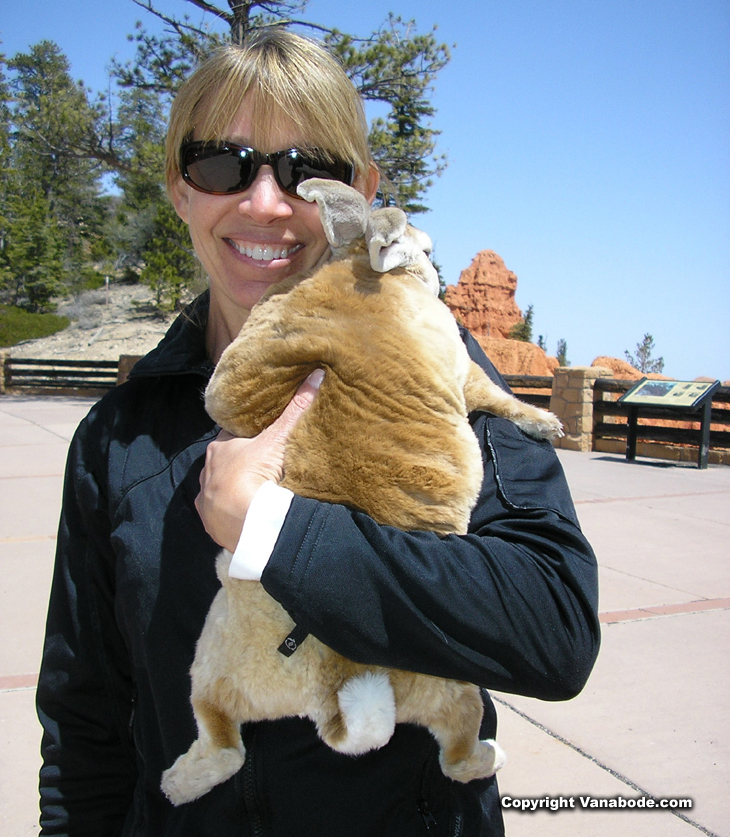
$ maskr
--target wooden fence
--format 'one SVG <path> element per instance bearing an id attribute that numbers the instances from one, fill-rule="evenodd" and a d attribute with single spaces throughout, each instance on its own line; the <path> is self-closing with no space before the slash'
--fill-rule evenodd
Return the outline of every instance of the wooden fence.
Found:
<path id="1" fill-rule="evenodd" d="M 1 367 L 0 390 L 19 393 L 102 395 L 125 377 L 138 356 L 123 356 L 120 361 L 50 360 L 5 357 Z M 616 400 L 636 382 L 599 377 L 593 383 L 593 419 L 591 448 L 595 450 L 616 452 L 626 450 L 628 407 Z M 643 443 L 671 448 L 697 449 L 700 435 L 700 415 L 695 422 L 691 417 L 677 418 L 676 414 L 669 410 L 643 408 L 639 417 L 638 440 Z M 711 416 L 710 449 L 722 452 L 722 462 L 730 461 L 730 387 L 720 387 L 713 396 Z M 505 380 L 519 398 L 538 407 L 549 409 L 554 378 L 550 376 L 505 375 Z"/>
<path id="2" fill-rule="evenodd" d="M 119 362 L 115 360 L 92 361 L 88 360 L 53 360 L 6 357 L 3 362 L 3 390 L 20 393 L 102 395 L 117 384 Z"/>
<path id="3" fill-rule="evenodd" d="M 505 375 L 504 377 L 507 383 L 518 398 L 535 406 L 545 409 L 549 409 L 552 388 L 553 376 L 529 376 Z"/>

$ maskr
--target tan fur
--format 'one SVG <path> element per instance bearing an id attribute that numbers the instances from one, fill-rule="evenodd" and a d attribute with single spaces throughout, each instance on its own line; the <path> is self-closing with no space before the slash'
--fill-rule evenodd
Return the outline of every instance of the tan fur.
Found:
<path id="1" fill-rule="evenodd" d="M 224 353 L 206 392 L 206 409 L 219 425 L 237 436 L 252 437 L 269 425 L 283 410 L 307 375 L 318 367 L 327 370 L 319 394 L 292 431 L 287 447 L 283 484 L 299 494 L 363 510 L 379 523 L 442 534 L 464 533 L 483 478 L 480 448 L 467 420 L 468 412 L 478 408 L 511 418 L 537 436 L 552 436 L 561 427 L 554 417 L 504 394 L 469 358 L 451 313 L 427 288 L 427 278 L 418 263 L 380 273 L 372 269 L 373 254 L 367 248 L 379 226 L 373 212 L 365 242 L 359 241 L 344 259 L 329 263 L 310 277 L 288 280 L 272 288 L 255 307 L 239 336 Z M 218 573 L 223 586 L 211 607 L 192 665 L 192 702 L 201 737 L 163 776 L 163 789 L 175 805 L 195 798 L 233 774 L 244 758 L 237 725 L 247 721 L 306 715 L 315 722 L 320 737 L 333 749 L 354 754 L 387 744 L 394 723 L 411 722 L 429 727 L 440 745 L 442 770 L 448 777 L 463 782 L 493 774 L 504 762 L 504 755 L 494 741 L 479 742 L 483 706 L 477 686 L 424 675 L 355 664 L 309 635 L 290 658 L 276 650 L 294 627 L 290 616 L 258 583 L 228 577 L 229 552 L 219 556 Z M 383 708 L 361 738 L 352 735 L 340 704 L 348 688 L 368 682 L 384 697 Z M 215 742 L 225 749 L 226 759 L 215 780 Z M 418 231 L 399 230 L 397 244 Z M 395 704 L 389 717 L 388 690 Z M 392 216 L 382 222 L 390 228 Z"/>

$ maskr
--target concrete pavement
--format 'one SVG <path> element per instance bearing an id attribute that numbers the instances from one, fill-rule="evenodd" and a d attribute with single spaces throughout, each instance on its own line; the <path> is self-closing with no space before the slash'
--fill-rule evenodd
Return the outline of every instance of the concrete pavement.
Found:
<path id="1" fill-rule="evenodd" d="M 503 799 L 511 798 L 505 816 L 509 837 L 584 835 L 588 837 L 691 837 L 698 834 L 730 836 L 730 662 L 730 467 L 712 466 L 707 470 L 644 459 L 628 464 L 620 456 L 559 451 L 583 526 L 600 560 L 603 645 L 594 673 L 582 694 L 572 701 L 554 704 L 498 693 L 499 739 L 508 754 L 508 763 L 499 776 Z M 33 703 L 52 565 L 65 455 L 73 430 L 93 402 L 89 399 L 1 396 L 0 401 L 0 749 L 0 834 L 21 837 L 37 833 L 37 784 L 39 729 Z M 674 806 L 679 799 L 692 799 L 692 808 L 650 809 L 642 806 L 650 796 Z M 604 800 L 622 808 L 589 807 L 588 797 Z M 523 805 L 537 808 L 533 813 L 520 810 Z"/>

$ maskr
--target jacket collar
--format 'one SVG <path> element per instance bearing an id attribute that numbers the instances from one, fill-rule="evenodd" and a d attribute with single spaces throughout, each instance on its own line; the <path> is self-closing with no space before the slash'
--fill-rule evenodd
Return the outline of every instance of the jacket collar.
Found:
<path id="1" fill-rule="evenodd" d="M 208 379 L 212 373 L 214 366 L 206 355 L 205 333 L 209 308 L 209 291 L 205 291 L 181 312 L 157 347 L 137 362 L 130 373 L 129 378 L 150 377 L 189 374 L 199 374 Z"/>

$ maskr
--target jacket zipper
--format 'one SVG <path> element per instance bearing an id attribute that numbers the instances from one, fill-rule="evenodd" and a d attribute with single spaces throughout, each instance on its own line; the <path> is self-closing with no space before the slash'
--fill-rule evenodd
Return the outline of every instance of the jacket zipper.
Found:
<path id="1" fill-rule="evenodd" d="M 438 824 L 436 819 L 430 809 L 424 798 L 420 803 L 418 807 L 427 829 L 428 834 L 435 833 L 434 829 Z"/>
<path id="2" fill-rule="evenodd" d="M 419 806 L 419 810 L 421 814 L 429 834 L 437 832 L 431 831 L 438 826 L 438 822 L 430 810 L 426 801 L 422 800 Z M 453 828 L 450 833 L 451 837 L 460 837 L 462 828 L 462 818 L 460 814 L 455 814 Z"/>
<path id="3" fill-rule="evenodd" d="M 256 792 L 253 754 L 256 731 L 254 725 L 246 725 L 242 731 L 242 736 L 245 749 L 245 759 L 244 764 L 239 774 L 242 787 L 241 787 L 245 809 L 250 820 L 252 837 L 265 837 L 264 829 Z"/>
<path id="4" fill-rule="evenodd" d="M 128 722 L 128 731 L 130 742 L 134 747 L 134 728 L 136 712 L 137 694 L 137 689 L 133 688 L 131 693 L 130 702 L 130 710 Z"/>

